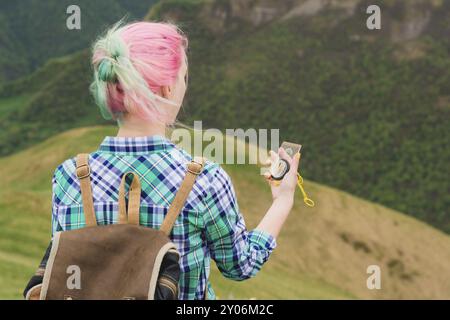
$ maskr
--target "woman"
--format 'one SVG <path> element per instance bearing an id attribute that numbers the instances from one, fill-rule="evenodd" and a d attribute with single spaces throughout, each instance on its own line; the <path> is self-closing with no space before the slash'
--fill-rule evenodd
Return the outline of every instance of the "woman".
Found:
<path id="1" fill-rule="evenodd" d="M 179 149 L 165 137 L 166 127 L 175 121 L 186 91 L 188 69 L 186 52 L 188 44 L 187 39 L 175 25 L 168 23 L 139 22 L 126 25 L 116 25 L 97 41 L 93 49 L 94 81 L 91 86 L 91 90 L 104 116 L 117 120 L 119 127 L 117 136 L 105 138 L 97 151 L 90 154 L 91 174 L 95 211 L 98 224 L 109 224 L 117 222 L 118 200 L 118 189 L 122 175 L 129 170 L 138 173 L 142 184 L 140 224 L 158 229 L 185 175 L 186 165 L 192 156 Z M 266 261 L 276 245 L 276 238 L 293 205 L 299 154 L 292 159 L 280 148 L 280 156 L 290 162 L 291 168 L 279 186 L 272 186 L 273 203 L 255 230 L 248 231 L 238 207 L 234 190 L 230 178 L 218 164 L 207 161 L 193 188 L 170 236 L 181 254 L 180 299 L 214 299 L 215 295 L 208 281 L 210 270 L 210 258 L 214 259 L 220 271 L 225 277 L 235 280 L 243 280 L 254 276 Z M 75 171 L 75 159 L 70 159 L 59 165 L 54 174 L 53 184 L 52 233 L 85 227 L 79 183 Z"/>

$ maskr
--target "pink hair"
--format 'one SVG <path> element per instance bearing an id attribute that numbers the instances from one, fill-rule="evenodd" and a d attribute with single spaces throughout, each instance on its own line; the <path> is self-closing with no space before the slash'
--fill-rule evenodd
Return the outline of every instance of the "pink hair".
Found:
<path id="1" fill-rule="evenodd" d="M 162 110 L 157 110 L 155 100 L 160 100 L 168 102 L 168 100 L 156 95 L 161 86 L 170 86 L 176 81 L 179 70 L 186 55 L 185 51 L 188 45 L 188 40 L 175 24 L 164 22 L 137 22 L 122 26 L 118 24 L 109 30 L 107 34 L 98 40 L 94 46 L 92 61 L 95 72 L 94 81 L 90 88 L 103 113 L 108 112 L 114 119 L 118 114 L 127 113 L 134 113 L 146 119 L 160 118 Z"/>

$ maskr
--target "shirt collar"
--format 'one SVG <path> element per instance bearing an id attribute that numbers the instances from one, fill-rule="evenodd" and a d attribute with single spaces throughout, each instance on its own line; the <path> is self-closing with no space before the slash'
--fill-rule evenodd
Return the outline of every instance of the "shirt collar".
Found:
<path id="1" fill-rule="evenodd" d="M 168 138 L 160 135 L 152 135 L 154 136 L 130 137 L 119 137 L 109 136 L 105 137 L 99 148 L 99 152 L 105 152 L 119 154 L 138 155 L 142 155 L 147 154 L 151 152 L 158 152 L 167 151 L 175 146 Z"/>

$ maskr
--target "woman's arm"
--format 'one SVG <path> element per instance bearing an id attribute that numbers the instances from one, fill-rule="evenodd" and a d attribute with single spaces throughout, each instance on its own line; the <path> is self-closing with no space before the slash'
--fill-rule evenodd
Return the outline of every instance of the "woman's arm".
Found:
<path id="1" fill-rule="evenodd" d="M 42 259 L 40 263 L 38 268 L 35 273 L 31 278 L 25 288 L 23 294 L 24 298 L 28 300 L 39 300 L 40 293 L 44 274 L 50 253 L 52 245 L 52 241 L 51 240 Z M 63 230 L 62 229 L 57 218 L 56 203 L 56 195 L 59 190 L 56 181 L 56 173 L 58 169 L 56 169 L 52 179 L 52 217 L 51 224 L 52 228 L 51 237 L 52 240 L 55 233 L 55 232 Z"/>
<path id="2" fill-rule="evenodd" d="M 31 278 L 26 286 L 24 290 L 23 295 L 26 300 L 39 300 L 43 278 L 45 270 L 52 246 L 52 242 L 50 242 L 44 255 L 40 263 L 38 268 L 35 273 Z"/>
<path id="3" fill-rule="evenodd" d="M 292 207 L 297 180 L 297 172 L 299 161 L 299 155 L 291 159 L 284 150 L 280 148 L 279 152 L 281 157 L 289 161 L 291 168 L 278 187 L 271 183 L 272 187 L 273 203 L 256 229 L 251 231 L 247 231 L 243 217 L 239 210 L 233 186 L 230 178 L 222 168 L 218 166 L 211 181 L 208 194 L 205 200 L 206 210 L 203 219 L 205 230 L 205 235 L 211 255 L 223 275 L 234 280 L 243 280 L 254 276 L 268 259 L 271 253 L 276 246 L 276 238 Z M 276 154 L 271 153 L 272 160 Z"/>
<path id="4" fill-rule="evenodd" d="M 212 175 L 206 198 L 204 199 L 205 209 L 203 216 L 204 233 L 209 251 L 218 268 L 225 277 L 235 280 L 243 280 L 254 276 L 268 259 L 271 253 L 276 246 L 276 241 L 269 233 L 259 230 L 247 231 L 244 219 L 239 210 L 234 189 L 229 176 L 222 168 L 218 166 L 211 171 Z"/>
<path id="5" fill-rule="evenodd" d="M 292 208 L 294 201 L 294 195 L 297 184 L 297 174 L 300 158 L 300 154 L 298 153 L 292 158 L 286 153 L 284 149 L 280 148 L 279 153 L 280 158 L 287 160 L 290 165 L 290 169 L 279 185 L 276 185 L 270 178 L 270 174 L 266 174 L 265 177 L 271 186 L 273 198 L 273 203 L 255 230 L 260 230 L 269 233 L 276 239 Z M 276 155 L 272 150 L 270 153 L 271 161 L 275 159 Z"/>

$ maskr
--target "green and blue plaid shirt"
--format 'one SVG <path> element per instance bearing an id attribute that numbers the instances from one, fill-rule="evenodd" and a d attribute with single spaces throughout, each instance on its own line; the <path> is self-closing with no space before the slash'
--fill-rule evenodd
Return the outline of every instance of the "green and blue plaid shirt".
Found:
<path id="1" fill-rule="evenodd" d="M 199 176 L 175 224 L 170 237 L 177 247 L 181 255 L 180 262 L 181 271 L 179 299 L 203 299 L 207 289 L 209 299 L 214 299 L 215 295 L 208 280 L 210 272 L 210 258 L 214 259 L 220 271 L 225 277 L 235 280 L 243 280 L 254 276 L 266 261 L 276 245 L 275 239 L 270 235 L 259 230 L 247 231 L 243 217 L 239 211 L 234 189 L 229 176 L 218 164 L 207 161 L 203 171 Z M 131 170 L 139 175 L 142 186 L 140 214 L 140 224 L 158 230 L 185 175 L 187 163 L 192 159 L 190 155 L 177 147 L 164 136 L 149 136 L 147 137 L 106 137 L 97 151 L 90 154 L 91 179 L 96 217 L 99 225 L 116 223 L 118 219 L 118 190 L 122 175 Z M 53 181 L 52 236 L 55 232 L 77 229 L 85 226 L 80 187 L 75 171 L 75 157 L 62 163 L 55 171 Z"/>

